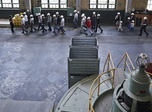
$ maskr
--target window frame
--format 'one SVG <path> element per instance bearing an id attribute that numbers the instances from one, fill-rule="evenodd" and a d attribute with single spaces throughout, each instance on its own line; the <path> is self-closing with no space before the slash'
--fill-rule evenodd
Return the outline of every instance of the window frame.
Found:
<path id="1" fill-rule="evenodd" d="M 47 0 L 47 3 L 43 3 L 42 4 L 42 0 L 41 0 L 41 8 L 43 9 L 59 9 L 60 8 L 61 9 L 66 9 L 67 8 L 68 3 L 67 0 L 66 1 L 66 3 L 61 3 L 61 0 L 58 0 L 58 3 L 50 3 L 49 0 Z M 54 5 L 52 4 L 57 5 L 59 6 L 57 8 L 55 7 L 50 7 L 50 5 Z M 42 7 L 43 4 L 47 5 L 47 7 L 45 8 L 46 7 Z M 63 5 L 67 6 L 64 8 L 62 8 L 61 4 L 62 5 Z"/>
<path id="2" fill-rule="evenodd" d="M 20 4 L 19 0 L 18 1 L 18 3 L 13 3 L 13 0 L 9 0 L 12 2 L 8 3 L 4 3 L 2 2 L 4 1 L 0 0 L 0 5 L 1 7 L 0 8 L 10 8 L 19 9 L 20 7 L 19 3 Z M 12 5 L 10 7 L 4 6 L 5 4 Z M 15 4 L 18 4 L 18 7 L 14 7 Z"/>
<path id="3" fill-rule="evenodd" d="M 96 4 L 91 3 L 90 4 L 91 0 L 89 0 L 89 4 L 89 9 L 116 9 L 116 0 L 115 0 L 115 4 L 109 4 L 109 1 L 111 0 L 107 0 L 107 4 L 103 4 L 99 3 L 99 0 L 96 0 Z M 99 8 L 99 5 L 106 5 L 106 8 Z M 90 7 L 91 5 L 95 5 L 97 7 L 93 8 Z M 114 8 L 109 8 L 110 5 L 114 5 Z"/>
<path id="4" fill-rule="evenodd" d="M 147 8 L 148 10 L 152 11 L 152 0 L 148 0 L 147 2 Z M 150 1 L 150 4 L 148 4 L 149 3 Z M 150 9 L 150 7 L 151 7 L 151 8 Z"/>

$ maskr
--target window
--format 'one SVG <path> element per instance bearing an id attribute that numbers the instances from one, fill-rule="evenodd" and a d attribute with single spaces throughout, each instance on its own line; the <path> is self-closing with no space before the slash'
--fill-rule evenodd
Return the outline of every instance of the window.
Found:
<path id="1" fill-rule="evenodd" d="M 152 0 L 148 0 L 147 4 L 147 8 L 148 10 L 152 10 Z"/>
<path id="2" fill-rule="evenodd" d="M 67 8 L 67 0 L 41 0 L 41 7 L 44 8 Z"/>
<path id="3" fill-rule="evenodd" d="M 5 8 L 19 8 L 19 0 L 0 0 L 0 7 Z"/>
<path id="4" fill-rule="evenodd" d="M 97 8 L 110 9 L 112 8 L 113 10 L 115 8 L 116 2 L 115 0 L 90 0 L 90 8 Z"/>

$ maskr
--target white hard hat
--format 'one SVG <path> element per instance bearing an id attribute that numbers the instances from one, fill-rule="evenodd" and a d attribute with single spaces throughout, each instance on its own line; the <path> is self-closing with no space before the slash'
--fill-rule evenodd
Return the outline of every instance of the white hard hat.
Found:
<path id="1" fill-rule="evenodd" d="M 131 15 L 134 15 L 134 13 L 131 13 Z"/>
<path id="2" fill-rule="evenodd" d="M 23 14 L 26 14 L 26 12 L 23 12 Z"/>
<path id="3" fill-rule="evenodd" d="M 44 14 L 40 15 L 43 16 L 44 16 Z"/>
<path id="4" fill-rule="evenodd" d="M 90 17 L 87 17 L 87 19 L 90 19 Z"/>
<path id="5" fill-rule="evenodd" d="M 123 23 L 121 20 L 120 23 Z"/>
<path id="6" fill-rule="evenodd" d="M 47 13 L 47 16 L 50 16 L 50 13 Z"/>
<path id="7" fill-rule="evenodd" d="M 97 16 L 100 16 L 100 14 L 97 14 Z"/>
<path id="8" fill-rule="evenodd" d="M 32 13 L 30 16 L 31 17 L 33 17 Z"/>
<path id="9" fill-rule="evenodd" d="M 93 14 L 96 14 L 94 11 Z"/>
<path id="10" fill-rule="evenodd" d="M 130 21 L 134 23 L 134 20 Z"/>
<path id="11" fill-rule="evenodd" d="M 86 15 L 82 14 L 81 17 L 84 17 Z"/>
<path id="12" fill-rule="evenodd" d="M 147 17 L 142 18 L 145 19 L 147 19 Z"/>
<path id="13" fill-rule="evenodd" d="M 63 18 L 63 15 L 59 16 L 62 18 Z"/>
<path id="14" fill-rule="evenodd" d="M 77 11 L 78 10 L 74 10 L 75 14 Z"/>
<path id="15" fill-rule="evenodd" d="M 85 13 L 83 13 L 81 14 L 85 16 Z"/>
<path id="16" fill-rule="evenodd" d="M 120 12 L 117 12 L 117 14 L 120 14 Z"/>
<path id="17" fill-rule="evenodd" d="M 130 19 L 130 17 L 126 18 L 129 19 Z"/>
<path id="18" fill-rule="evenodd" d="M 56 12 L 56 15 L 60 14 L 58 13 L 60 12 Z"/>
<path id="19" fill-rule="evenodd" d="M 54 17 L 56 17 L 55 13 L 53 16 Z"/>

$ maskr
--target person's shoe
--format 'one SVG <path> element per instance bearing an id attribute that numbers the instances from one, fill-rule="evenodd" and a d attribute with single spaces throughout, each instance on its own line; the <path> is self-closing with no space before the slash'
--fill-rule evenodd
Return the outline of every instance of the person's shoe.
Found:
<path id="1" fill-rule="evenodd" d="M 101 30 L 101 33 L 103 33 L 103 30 Z"/>
<path id="2" fill-rule="evenodd" d="M 150 34 L 145 35 L 148 36 Z"/>
<path id="3" fill-rule="evenodd" d="M 91 33 L 91 36 L 93 36 L 93 33 Z"/>
<path id="4" fill-rule="evenodd" d="M 141 36 L 141 34 L 138 35 Z"/>
<path id="5" fill-rule="evenodd" d="M 88 35 L 86 32 L 85 35 Z"/>

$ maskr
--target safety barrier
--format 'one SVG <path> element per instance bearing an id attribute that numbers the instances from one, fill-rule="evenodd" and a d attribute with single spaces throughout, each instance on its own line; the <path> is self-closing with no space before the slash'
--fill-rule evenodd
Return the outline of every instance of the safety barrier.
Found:
<path id="1" fill-rule="evenodd" d="M 93 94 L 94 94 L 97 89 L 97 95 L 99 96 L 101 92 L 100 91 L 100 85 L 107 81 L 111 81 L 110 82 L 112 81 L 111 85 L 112 83 L 112 88 L 114 88 L 114 83 L 115 69 L 113 62 L 113 60 L 111 54 L 109 53 L 105 62 L 103 70 L 103 73 L 96 78 L 93 82 L 90 88 L 89 97 L 89 112 L 94 112 L 92 101 Z M 108 78 L 102 81 L 99 79 L 104 75 L 108 75 L 106 74 L 110 74 Z M 107 68 L 106 72 L 104 72 L 106 67 L 107 67 Z"/>
<path id="2" fill-rule="evenodd" d="M 87 47 L 75 46 L 77 47 L 74 46 L 70 48 L 69 57 L 71 59 L 75 59 L 79 58 L 80 59 L 84 58 L 89 59 L 98 59 L 98 49 L 95 47 Z"/>
<path id="3" fill-rule="evenodd" d="M 98 41 L 96 37 L 72 37 L 70 46 L 97 46 L 98 48 Z"/>
<path id="4" fill-rule="evenodd" d="M 121 63 L 124 60 L 124 68 L 123 69 L 124 71 L 126 71 L 126 66 L 128 68 L 129 72 L 131 73 L 132 70 L 136 70 L 136 68 L 134 66 L 129 56 L 128 53 L 125 53 L 124 56 L 122 58 L 119 63 L 118 63 L 117 68 L 120 66 Z M 131 65 L 129 66 L 129 65 Z M 130 66 L 132 66 L 130 67 Z M 131 68 L 132 67 L 132 69 Z"/>

